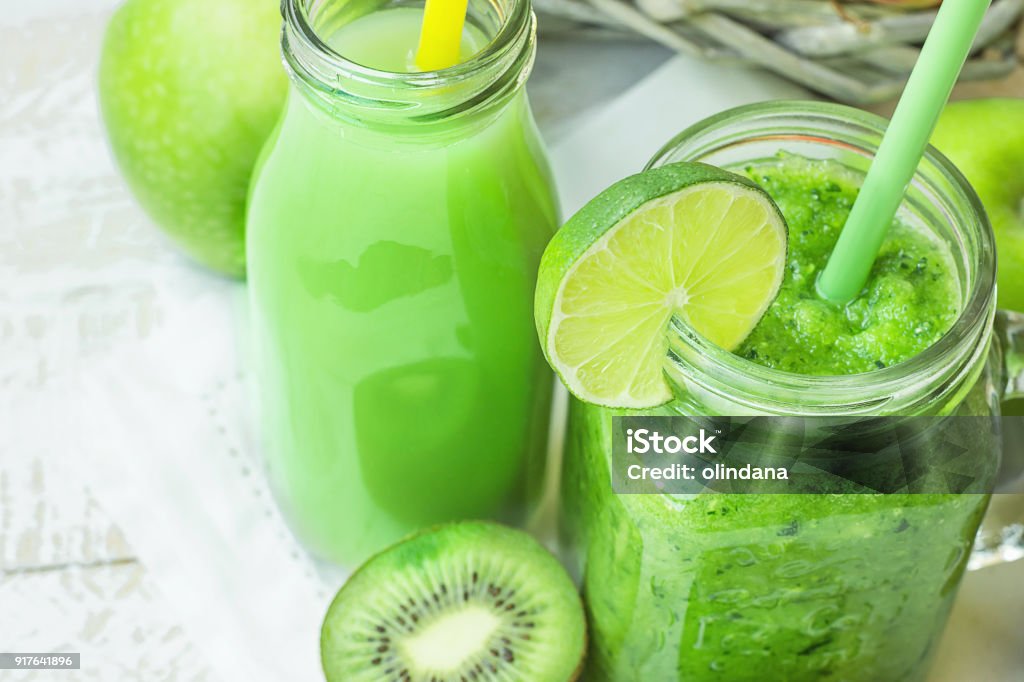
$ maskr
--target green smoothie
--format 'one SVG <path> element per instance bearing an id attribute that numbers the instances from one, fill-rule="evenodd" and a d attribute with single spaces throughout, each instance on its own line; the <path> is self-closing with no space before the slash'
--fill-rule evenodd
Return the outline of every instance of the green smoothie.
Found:
<path id="1" fill-rule="evenodd" d="M 575 555 L 589 611 L 592 644 L 588 680 L 623 682 L 777 681 L 910 682 L 923 679 L 988 500 L 985 495 L 703 495 L 687 498 L 665 495 L 616 495 L 609 486 L 613 411 L 573 400 L 563 477 L 563 531 L 568 551 Z M 799 374 L 828 375 L 863 373 L 907 360 L 938 340 L 956 320 L 962 303 L 950 249 L 926 228 L 901 219 L 893 226 L 863 294 L 841 308 L 823 301 L 814 293 L 814 279 L 826 261 L 857 193 L 858 175 L 838 164 L 782 157 L 746 171 L 774 197 L 788 223 L 790 237 L 787 270 L 779 295 L 737 354 L 763 365 Z M 644 414 L 715 414 L 692 396 L 678 395 L 675 402 Z M 982 384 L 954 410 L 984 414 L 987 397 Z"/>
<path id="2" fill-rule="evenodd" d="M 251 190 L 248 223 L 250 290 L 264 433 L 270 474 L 283 508 L 299 536 L 319 555 L 350 566 L 419 527 L 457 518 L 523 518 L 543 471 L 552 380 L 533 331 L 531 303 L 539 258 L 558 222 L 553 183 L 521 82 L 486 101 L 464 103 L 450 116 L 417 121 L 415 108 L 453 95 L 447 85 L 384 93 L 407 106 L 362 100 L 313 88 L 296 78 L 279 131 L 268 144 Z M 399 8 L 366 14 L 326 37 L 333 49 L 364 66 L 400 73 L 410 71 L 423 9 Z M 487 44 L 481 31 L 472 27 L 466 30 L 462 52 L 468 57 Z M 354 78 L 342 81 L 343 91 L 368 87 Z"/>
<path id="3" fill-rule="evenodd" d="M 785 371 L 813 375 L 841 375 L 867 372 L 899 363 L 930 347 L 949 329 L 960 313 L 961 294 L 948 248 L 928 232 L 897 219 L 891 227 L 873 268 L 870 280 L 859 297 L 842 307 L 820 299 L 815 290 L 815 280 L 825 265 L 856 197 L 858 180 L 852 172 L 835 162 L 811 162 L 787 155 L 774 164 L 748 167 L 745 172 L 771 194 L 789 224 L 789 250 L 786 276 L 776 300 L 736 354 L 760 364 Z"/>

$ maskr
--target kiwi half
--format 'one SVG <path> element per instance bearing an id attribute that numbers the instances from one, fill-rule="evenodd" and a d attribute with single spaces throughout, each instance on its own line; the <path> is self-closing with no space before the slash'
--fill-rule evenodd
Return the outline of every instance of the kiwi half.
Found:
<path id="1" fill-rule="evenodd" d="M 560 563 L 528 534 L 495 524 L 470 522 L 447 525 L 416 534 L 370 559 L 343 586 L 328 609 L 321 632 L 321 659 L 327 682 L 565 682 L 577 679 L 586 647 L 585 619 L 579 594 Z"/>

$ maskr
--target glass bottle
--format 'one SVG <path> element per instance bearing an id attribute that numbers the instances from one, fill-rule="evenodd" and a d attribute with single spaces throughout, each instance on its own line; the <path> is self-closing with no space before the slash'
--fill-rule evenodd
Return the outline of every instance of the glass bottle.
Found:
<path id="1" fill-rule="evenodd" d="M 292 82 L 286 110 L 259 163 L 250 194 L 247 229 L 250 294 L 263 430 L 271 478 L 282 506 L 297 534 L 317 555 L 351 566 L 414 529 L 451 519 L 484 517 L 521 520 L 542 486 L 552 383 L 533 326 L 532 301 L 539 258 L 559 219 L 552 178 L 524 88 L 535 54 L 535 19 L 528 0 L 470 1 L 467 32 L 480 49 L 461 64 L 438 72 L 387 72 L 347 58 L 343 34 L 370 50 L 397 35 L 387 23 L 423 3 L 284 0 L 283 52 Z"/>

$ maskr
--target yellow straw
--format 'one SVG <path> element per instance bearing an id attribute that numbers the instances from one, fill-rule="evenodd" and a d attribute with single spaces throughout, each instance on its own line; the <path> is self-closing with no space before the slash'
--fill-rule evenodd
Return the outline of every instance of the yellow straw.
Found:
<path id="1" fill-rule="evenodd" d="M 424 15 L 419 45 L 415 61 L 417 67 L 424 71 L 436 71 L 456 65 L 460 62 L 461 43 L 467 8 L 468 0 L 427 0 Z"/>

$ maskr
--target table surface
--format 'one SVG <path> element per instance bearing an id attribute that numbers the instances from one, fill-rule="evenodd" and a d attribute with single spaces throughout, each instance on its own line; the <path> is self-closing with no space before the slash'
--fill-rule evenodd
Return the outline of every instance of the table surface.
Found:
<path id="1" fill-rule="evenodd" d="M 94 680 L 215 680 L 198 647 L 181 628 L 146 568 L 135 559 L 131 545 L 89 489 L 66 478 L 47 438 L 39 437 L 37 447 L 15 451 L 6 448 L 5 429 L 47 429 L 47 419 L 34 422 L 28 405 L 16 418 L 13 408 L 0 425 L 0 603 L 7 614 L 18 614 L 20 641 L 34 642 L 36 651 L 81 650 L 87 667 L 73 679 Z M 561 39 L 542 40 L 530 90 L 537 119 L 549 142 L 556 142 L 580 116 L 621 93 L 671 55 L 662 48 L 640 42 L 585 42 Z M 936 665 L 936 681 L 995 680 L 986 670 L 1024 671 L 1024 598 L 1019 587 L 1024 579 L 1024 562 L 967 576 Z M 17 47 L 18 41 L 58 38 L 80 42 L 82 48 L 98 45 L 106 14 L 77 15 L 73 22 L 39 22 L 31 32 L 13 31 L 0 25 L 0 44 Z M 33 336 L 32 315 L 0 316 L 0 387 L 25 368 L 3 367 L 4 348 Z M 961 86 L 959 97 L 999 94 L 1024 97 L 1024 68 L 1000 83 Z M 65 673 L 0 673 L 0 680 L 66 680 Z M 0 65 L 0 87 L 17 83 L 18 74 Z M 124 322 L 115 319 L 99 321 L 112 330 Z M 0 224 L 0 246 L 6 227 Z"/>

